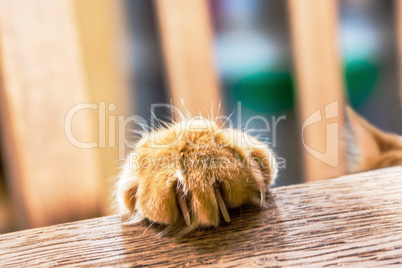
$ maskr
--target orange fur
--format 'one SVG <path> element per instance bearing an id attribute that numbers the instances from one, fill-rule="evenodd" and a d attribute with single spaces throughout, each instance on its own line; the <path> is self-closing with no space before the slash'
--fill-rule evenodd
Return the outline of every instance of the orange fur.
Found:
<path id="1" fill-rule="evenodd" d="M 214 121 L 199 117 L 194 120 L 183 120 L 168 127 L 157 130 L 146 135 L 138 142 L 141 146 L 133 151 L 137 157 L 132 169 L 128 168 L 130 159 L 127 162 L 117 184 L 117 195 L 120 211 L 133 213 L 138 219 L 146 218 L 154 222 L 170 225 L 175 225 L 183 216 L 177 200 L 184 196 L 188 207 L 191 225 L 186 228 L 186 232 L 201 226 L 218 226 L 220 222 L 220 214 L 216 194 L 217 190 L 221 193 L 225 204 L 229 208 L 234 208 L 246 203 L 262 205 L 265 200 L 265 190 L 275 179 L 277 172 L 276 161 L 271 150 L 267 145 L 239 130 L 229 128 L 223 129 L 219 128 Z M 170 145 L 165 148 L 157 148 L 165 145 Z"/>
<path id="2" fill-rule="evenodd" d="M 369 123 L 350 108 L 348 106 L 347 112 L 351 127 L 356 138 L 357 147 L 359 155 L 358 160 L 355 166 L 350 169 L 354 172 L 382 168 L 391 166 L 402 165 L 402 137 L 395 134 L 383 132 Z"/>

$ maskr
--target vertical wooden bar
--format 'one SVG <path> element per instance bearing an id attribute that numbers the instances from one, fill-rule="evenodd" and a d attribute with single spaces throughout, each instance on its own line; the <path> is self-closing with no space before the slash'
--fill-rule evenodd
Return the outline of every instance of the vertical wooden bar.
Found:
<path id="1" fill-rule="evenodd" d="M 11 226 L 11 221 L 12 217 L 11 216 L 11 211 L 8 196 L 2 184 L 2 180 L 3 180 L 1 173 L 0 174 L 0 234 L 9 231 L 9 230 Z M 0 148 L 1 150 L 1 145 Z"/>
<path id="2" fill-rule="evenodd" d="M 297 88 L 301 126 L 300 130 L 304 135 L 304 155 L 305 177 L 307 181 L 315 180 L 338 176 L 345 172 L 344 156 L 340 141 L 343 124 L 343 87 L 341 67 L 341 60 L 337 41 L 338 29 L 337 0 L 288 0 L 292 38 L 293 52 L 297 81 Z M 320 120 L 315 116 L 322 116 Z"/>
<path id="3" fill-rule="evenodd" d="M 85 142 L 97 141 L 97 134 L 94 130 L 94 124 L 98 111 L 87 109 L 80 110 L 74 116 L 71 124 L 65 122 L 66 116 L 73 106 L 82 103 L 88 102 L 89 98 L 79 46 L 77 28 L 72 2 L 68 0 L 49 1 L 45 0 L 30 1 L 26 0 L 0 0 L 0 102 L 3 144 L 6 148 L 5 157 L 7 176 L 14 206 L 13 211 L 17 213 L 19 228 L 41 226 L 98 215 L 100 193 L 99 180 L 99 161 L 95 151 L 77 147 L 67 138 L 65 130 L 71 128 L 76 139 Z"/>
<path id="4" fill-rule="evenodd" d="M 397 32 L 398 52 L 398 63 L 399 71 L 398 69 L 399 77 L 399 93 L 401 106 L 402 108 L 402 2 L 401 0 L 397 0 L 395 6 L 396 4 L 396 19 L 397 23 L 396 28 Z"/>
<path id="5" fill-rule="evenodd" d="M 97 151 L 101 158 L 101 182 L 103 186 L 103 196 L 106 196 L 101 200 L 105 203 L 103 206 L 104 212 L 109 214 L 114 212 L 110 203 L 110 194 L 113 187 L 112 182 L 110 178 L 117 175 L 119 168 L 122 164 L 119 160 L 117 134 L 117 125 L 113 125 L 110 120 L 116 120 L 117 116 L 127 116 L 131 115 L 130 105 L 129 101 L 131 98 L 129 90 L 127 70 L 123 67 L 128 65 L 124 60 L 124 36 L 126 32 L 126 26 L 124 22 L 123 1 L 107 0 L 74 0 L 73 2 L 77 16 L 78 26 L 82 48 L 91 102 L 100 104 L 104 101 L 104 111 L 101 116 L 101 122 L 95 128 L 98 134 L 99 144 Z M 108 119 L 110 115 L 112 119 Z"/>
<path id="6" fill-rule="evenodd" d="M 218 106 L 221 100 L 219 89 L 219 83 L 213 57 L 213 35 L 211 21 L 208 6 L 208 1 L 202 0 L 194 0 L 190 1 L 184 0 L 157 0 L 156 3 L 162 40 L 163 51 L 165 60 L 170 88 L 171 96 L 174 105 L 181 106 L 181 99 L 183 99 L 187 109 L 192 114 L 202 114 L 206 115 L 211 114 L 211 108 L 216 116 L 218 110 Z"/>

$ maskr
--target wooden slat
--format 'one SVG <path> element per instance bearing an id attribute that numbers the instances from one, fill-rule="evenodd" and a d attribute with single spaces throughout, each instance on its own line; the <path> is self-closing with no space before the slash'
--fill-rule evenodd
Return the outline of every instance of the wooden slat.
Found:
<path id="1" fill-rule="evenodd" d="M 343 125 L 343 109 L 344 105 L 343 96 L 343 86 L 341 68 L 341 61 L 337 38 L 338 34 L 337 5 L 337 0 L 288 0 L 292 38 L 293 56 L 295 65 L 297 82 L 297 92 L 301 127 L 308 117 L 318 110 L 321 110 L 322 121 L 305 128 L 304 135 L 304 140 L 307 146 L 322 154 L 328 150 L 329 154 L 318 157 L 304 149 L 305 179 L 309 181 L 338 176 L 345 173 L 344 157 L 340 142 L 341 132 Z M 326 120 L 325 107 L 336 101 L 338 102 L 333 105 L 337 106 L 337 117 L 331 120 Z M 334 135 L 336 131 L 327 129 L 327 123 L 337 123 L 339 134 Z M 335 111 L 336 107 L 328 106 L 329 110 Z M 327 133 L 330 137 L 327 143 Z"/>
<path id="2" fill-rule="evenodd" d="M 216 116 L 218 110 L 218 106 L 221 100 L 219 89 L 219 83 L 213 57 L 213 36 L 211 22 L 208 7 L 208 1 L 200 0 L 189 1 L 185 0 L 175 0 L 169 1 L 161 0 L 157 0 L 156 3 L 158 14 L 164 57 L 173 104 L 181 108 L 181 99 L 183 99 L 187 109 L 192 115 L 196 115 L 200 113 L 206 115 L 211 115 L 211 108 Z"/>
<path id="3" fill-rule="evenodd" d="M 270 267 L 316 267 L 331 266 L 382 267 L 393 264 L 397 266 L 402 264 L 402 167 L 396 167 L 328 180 L 271 189 L 267 209 L 261 210 L 245 207 L 231 212 L 231 222 L 219 228 L 196 232 L 184 238 L 161 237 L 157 235 L 157 229 L 147 227 L 141 224 L 133 225 L 122 223 L 125 217 L 114 216 L 7 234 L 0 236 L 0 267 L 39 266 L 43 267 L 84 266 L 108 266 L 131 267 L 136 266 L 191 267 L 209 264 L 221 267 L 253 267 L 257 266 Z"/>
<path id="4" fill-rule="evenodd" d="M 94 151 L 78 148 L 69 142 L 65 134 L 65 118 L 69 110 L 75 105 L 89 100 L 78 43 L 75 17 L 71 1 L 65 0 L 54 1 L 40 0 L 33 1 L 19 0 L 12 1 L 0 0 L 0 73 L 2 78 L 0 88 L 3 143 L 6 148 L 5 164 L 14 205 L 13 209 L 18 215 L 19 228 L 48 225 L 97 215 L 99 195 L 99 163 Z M 82 111 L 73 118 L 73 133 L 79 140 L 92 141 L 97 138 L 93 126 L 96 112 Z"/>
<path id="5" fill-rule="evenodd" d="M 397 38 L 398 46 L 397 44 L 398 49 L 398 53 L 399 81 L 399 87 L 401 107 L 402 105 L 402 2 L 401 0 L 397 0 L 395 4 L 396 6 L 396 24 Z"/>
<path id="6" fill-rule="evenodd" d="M 7 232 L 10 230 L 12 222 L 11 210 L 8 195 L 2 184 L 3 179 L 0 172 L 0 234 L 3 233 Z"/>
<path id="7" fill-rule="evenodd" d="M 109 202 L 111 198 L 108 198 L 113 187 L 111 178 L 117 174 L 122 163 L 119 159 L 119 144 L 117 138 L 118 116 L 123 116 L 127 117 L 132 114 L 133 107 L 129 102 L 131 98 L 129 90 L 127 70 L 123 67 L 128 65 L 122 61 L 126 59 L 122 50 L 124 42 L 124 36 L 126 33 L 126 26 L 124 22 L 123 2 L 111 0 L 74 0 L 73 2 L 77 16 L 78 26 L 83 52 L 86 73 L 90 94 L 90 98 L 91 102 L 101 105 L 103 101 L 105 106 L 100 119 L 103 123 L 96 124 L 95 130 L 98 134 L 99 147 L 97 151 L 101 157 L 101 169 L 102 173 L 100 182 L 103 186 L 103 211 L 108 214 L 112 212 L 112 207 Z M 109 123 L 109 116 L 112 116 L 115 121 L 115 127 Z M 110 110 L 108 105 L 114 105 L 116 110 Z"/>

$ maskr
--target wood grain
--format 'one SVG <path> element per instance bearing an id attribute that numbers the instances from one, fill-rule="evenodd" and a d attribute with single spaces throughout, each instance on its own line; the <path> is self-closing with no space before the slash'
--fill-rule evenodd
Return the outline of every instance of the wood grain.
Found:
<path id="1" fill-rule="evenodd" d="M 98 214 L 98 202 L 100 194 L 99 179 L 99 165 L 97 156 L 93 150 L 78 148 L 69 142 L 65 133 L 65 120 L 67 112 L 75 105 L 89 101 L 78 40 L 76 23 L 71 1 L 65 0 L 56 1 L 38 0 L 34 1 L 18 0 L 12 1 L 0 0 L 0 113 L 2 124 L 2 140 L 5 150 L 5 169 L 13 205 L 13 212 L 17 214 L 18 228 L 36 227 L 91 217 Z M 76 114 L 71 127 L 75 136 L 82 141 L 93 141 L 95 134 L 94 127 L 96 112 L 86 110 Z"/>
<path id="2" fill-rule="evenodd" d="M 160 237 L 156 228 L 148 228 L 143 224 L 132 225 L 125 223 L 125 217 L 112 216 L 7 234 L 0 236 L 0 267 L 16 267 L 109 266 L 126 267 L 151 265 L 158 266 L 183 267 L 207 265 L 223 267 L 248 266 L 281 267 L 322 267 L 331 266 L 382 267 L 386 265 L 402 266 L 402 166 L 386 169 L 346 176 L 339 178 L 271 189 L 267 209 L 243 208 L 231 211 L 232 222 L 216 229 L 198 231 L 185 238 Z"/>
<path id="3" fill-rule="evenodd" d="M 297 82 L 297 90 L 300 127 L 305 122 L 307 118 L 315 112 L 321 110 L 322 120 L 305 128 L 304 133 L 304 140 L 307 146 L 322 154 L 321 160 L 304 149 L 305 180 L 310 181 L 339 176 L 345 174 L 344 155 L 340 141 L 340 131 L 343 127 L 344 116 L 343 111 L 344 104 L 342 75 L 341 70 L 341 61 L 338 44 L 338 29 L 337 0 L 288 0 L 292 38 L 293 53 Z M 330 120 L 326 120 L 325 106 L 337 101 L 337 117 Z M 338 130 L 327 130 L 328 123 L 338 123 Z M 331 135 L 338 131 L 338 135 Z M 324 155 L 324 151 L 329 153 Z"/>
<path id="4" fill-rule="evenodd" d="M 221 98 L 219 88 L 219 82 L 214 61 L 212 24 L 209 12 L 208 1 L 200 0 L 186 1 L 188 0 L 157 0 L 156 3 L 164 57 L 170 89 L 173 104 L 182 109 L 181 100 L 183 100 L 188 111 L 193 115 L 197 115 L 200 113 L 204 115 L 211 115 L 211 109 L 216 116 L 218 113 L 218 109 Z"/>

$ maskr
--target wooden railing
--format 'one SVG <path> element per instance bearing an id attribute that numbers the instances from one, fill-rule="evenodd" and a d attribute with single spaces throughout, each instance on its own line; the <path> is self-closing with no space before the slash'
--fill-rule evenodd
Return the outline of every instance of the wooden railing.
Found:
<path id="1" fill-rule="evenodd" d="M 127 216 L 112 216 L 0 235 L 0 267 L 23 267 L 102 266 L 132 267 L 146 265 L 180 267 L 190 267 L 210 264 L 221 267 L 247 266 L 300 267 L 312 267 L 352 265 L 362 267 L 394 265 L 402 265 L 402 167 L 395 167 L 327 180 L 271 189 L 268 195 L 268 207 L 264 209 L 245 207 L 231 211 L 231 222 L 216 229 L 197 231 L 186 237 L 180 238 L 159 236 L 159 230 L 142 223 L 131 225 L 126 223 Z"/>

